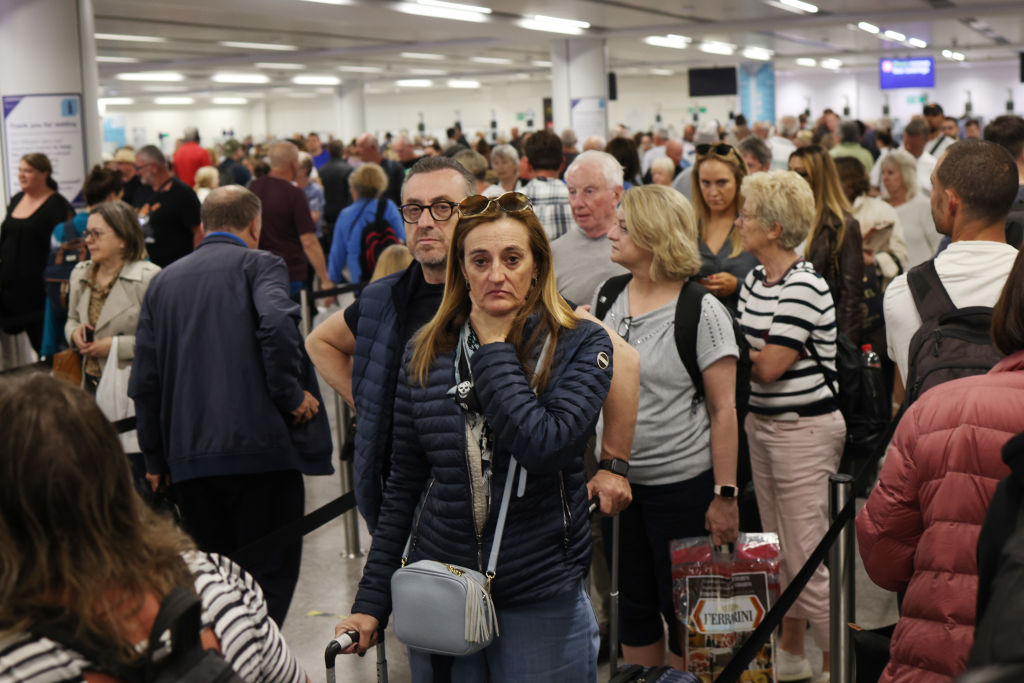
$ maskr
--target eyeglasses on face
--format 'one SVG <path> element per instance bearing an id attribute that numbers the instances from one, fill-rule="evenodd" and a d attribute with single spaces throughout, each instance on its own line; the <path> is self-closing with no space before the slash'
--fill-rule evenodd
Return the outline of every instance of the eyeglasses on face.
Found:
<path id="1" fill-rule="evenodd" d="M 480 215 L 487 213 L 494 204 L 501 210 L 507 213 L 512 213 L 532 209 L 532 203 L 526 195 L 518 192 L 508 192 L 496 198 L 489 198 L 482 195 L 473 195 L 464 199 L 459 205 L 460 214 L 465 217 Z"/>
<path id="2" fill-rule="evenodd" d="M 696 145 L 696 153 L 701 156 L 707 155 L 707 154 L 712 152 L 719 156 L 728 156 L 730 153 L 735 151 L 731 145 L 725 143 L 711 144 L 704 143 Z"/>
<path id="3" fill-rule="evenodd" d="M 439 201 L 428 205 L 424 205 L 412 203 L 405 204 L 401 206 L 401 212 L 403 220 L 408 223 L 413 224 L 418 222 L 424 210 L 428 210 L 430 216 L 437 221 L 444 221 L 448 220 L 452 217 L 455 207 L 459 206 L 457 203 L 449 201 Z"/>
<path id="4" fill-rule="evenodd" d="M 87 229 L 84 234 L 84 240 L 96 240 L 101 238 L 109 232 L 105 231 L 100 231 L 93 229 Z"/>

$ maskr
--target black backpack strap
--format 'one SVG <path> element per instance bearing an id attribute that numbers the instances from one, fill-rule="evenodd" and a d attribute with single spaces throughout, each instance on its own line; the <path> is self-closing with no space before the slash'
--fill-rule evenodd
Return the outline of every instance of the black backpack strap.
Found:
<path id="1" fill-rule="evenodd" d="M 909 270 L 907 274 L 908 285 L 919 314 L 923 322 L 940 316 L 957 308 L 950 298 L 937 273 L 935 266 L 934 259 L 930 259 Z"/>
<path id="2" fill-rule="evenodd" d="M 592 313 L 597 319 L 602 321 L 614 302 L 626 287 L 632 278 L 632 274 L 627 273 L 609 279 L 599 288 L 596 305 Z"/>
<path id="3" fill-rule="evenodd" d="M 382 222 L 387 201 L 386 197 L 379 197 L 377 200 L 377 208 L 375 217 L 373 225 L 376 229 L 380 226 Z"/>
<path id="4" fill-rule="evenodd" d="M 161 637 L 165 632 L 170 631 L 171 652 L 180 653 L 201 648 L 200 634 L 201 626 L 201 603 L 195 594 L 182 587 L 176 587 L 170 591 L 162 601 L 150 633 L 146 657 L 146 679 L 150 680 L 155 673 L 155 663 L 170 653 L 161 652 L 166 646 Z"/>
<path id="5" fill-rule="evenodd" d="M 832 374 L 824 364 L 810 336 L 809 335 L 805 346 L 816 363 L 820 371 L 823 376 L 828 387 L 834 398 L 839 399 L 839 392 L 833 381 Z M 836 362 L 838 366 L 839 333 L 837 332 L 836 346 L 837 352 L 837 357 Z"/>
<path id="6" fill-rule="evenodd" d="M 702 376 L 697 360 L 697 333 L 700 317 L 703 298 L 709 291 L 693 279 L 688 279 L 684 284 L 676 303 L 674 330 L 675 341 L 680 358 L 690 377 L 695 389 L 695 402 L 703 400 L 704 396 L 704 388 Z"/>

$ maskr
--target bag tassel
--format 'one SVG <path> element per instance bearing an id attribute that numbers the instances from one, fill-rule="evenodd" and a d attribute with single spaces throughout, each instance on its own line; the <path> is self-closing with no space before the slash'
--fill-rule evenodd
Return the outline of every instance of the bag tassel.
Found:
<path id="1" fill-rule="evenodd" d="M 491 634 L 498 635 L 498 627 L 493 603 L 484 588 L 466 575 L 467 583 L 466 609 L 465 616 L 465 639 L 472 643 L 485 642 L 491 638 Z"/>

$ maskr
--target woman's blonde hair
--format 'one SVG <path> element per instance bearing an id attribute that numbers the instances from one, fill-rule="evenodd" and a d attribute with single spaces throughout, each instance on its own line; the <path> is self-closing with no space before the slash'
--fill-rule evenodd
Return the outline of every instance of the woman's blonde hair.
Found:
<path id="1" fill-rule="evenodd" d="M 410 265 L 414 257 L 410 250 L 403 244 L 392 244 L 384 249 L 378 257 L 377 262 L 370 280 L 372 282 L 404 269 Z"/>
<path id="2" fill-rule="evenodd" d="M 805 257 L 810 259 L 810 250 L 818 230 L 826 220 L 831 218 L 836 225 L 837 235 L 832 257 L 836 257 L 845 237 L 846 223 L 844 215 L 850 213 L 850 204 L 845 195 L 833 159 L 826 149 L 818 145 L 810 145 L 794 151 L 789 158 L 800 158 L 803 163 L 807 182 L 810 186 L 814 197 L 815 211 L 815 219 L 805 245 Z"/>
<path id="3" fill-rule="evenodd" d="M 389 185 L 387 175 L 381 166 L 372 162 L 362 164 L 349 175 L 349 183 L 359 198 L 377 198 L 383 195 Z"/>
<path id="4" fill-rule="evenodd" d="M 781 228 L 781 233 L 777 240 L 778 246 L 784 249 L 794 249 L 809 235 L 815 216 L 814 196 L 809 184 L 793 171 L 773 170 L 772 171 L 752 174 L 743 180 L 742 188 L 746 201 L 744 211 L 752 209 L 762 228 L 766 231 L 777 223 Z"/>
<path id="5" fill-rule="evenodd" d="M 697 158 L 691 176 L 691 191 L 694 206 L 697 215 L 700 238 L 706 242 L 706 229 L 711 216 L 710 208 L 703 197 L 700 184 L 700 168 L 708 161 L 717 161 L 727 166 L 733 175 L 736 186 L 736 193 L 732 207 L 733 214 L 737 215 L 743 204 L 741 189 L 743 179 L 749 175 L 749 168 L 737 149 L 733 148 L 730 153 L 723 155 L 709 153 Z M 729 240 L 731 246 L 730 257 L 737 257 L 742 251 L 742 241 L 738 230 L 731 230 Z"/>
<path id="6" fill-rule="evenodd" d="M 431 365 L 439 354 L 452 350 L 456 345 L 463 323 L 468 319 L 471 308 L 468 285 L 462 270 L 467 235 L 477 227 L 505 218 L 520 222 L 526 229 L 537 275 L 520 310 L 516 313 L 507 341 L 515 347 L 520 362 L 527 368 L 546 334 L 551 333 L 551 349 L 556 348 L 560 329 L 575 329 L 578 319 L 557 289 L 551 249 L 545 230 L 531 208 L 510 212 L 499 211 L 492 202 L 491 208 L 481 214 L 460 218 L 454 229 L 448 256 L 444 294 L 438 312 L 415 336 L 413 353 L 408 374 L 422 385 L 426 385 Z M 554 354 L 550 353 L 542 366 L 534 369 L 538 393 L 543 391 L 549 378 Z M 527 320 L 536 312 L 540 318 L 529 339 L 524 339 Z"/>
<path id="7" fill-rule="evenodd" d="M 180 554 L 195 545 L 170 519 L 158 515 L 141 500 L 133 485 L 128 463 L 115 430 L 89 394 L 40 372 L 0 381 L 0 424 L 18 426 L 0 431 L 0 635 L 29 632 L 35 624 L 56 619 L 75 628 L 77 640 L 124 663 L 139 657 L 120 633 L 124 616 L 140 609 L 147 594 L 154 593 L 161 599 L 176 586 L 193 590 L 193 578 Z"/>
<path id="8" fill-rule="evenodd" d="M 219 186 L 219 170 L 214 166 L 203 166 L 198 169 L 195 174 L 195 182 L 194 189 L 197 190 L 203 188 L 213 189 Z"/>
<path id="9" fill-rule="evenodd" d="M 631 188 L 623 193 L 621 202 L 630 239 L 640 248 L 652 253 L 650 276 L 653 281 L 675 281 L 684 280 L 698 273 L 701 267 L 696 217 L 692 205 L 684 196 L 673 188 L 656 185 L 645 185 Z"/>

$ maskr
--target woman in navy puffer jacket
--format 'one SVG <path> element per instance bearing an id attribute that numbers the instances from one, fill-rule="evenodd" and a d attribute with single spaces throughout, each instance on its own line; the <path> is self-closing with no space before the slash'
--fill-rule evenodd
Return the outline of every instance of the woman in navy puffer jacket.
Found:
<path id="1" fill-rule="evenodd" d="M 491 592 L 497 611 L 499 634 L 489 646 L 472 655 L 450 659 L 409 649 L 413 681 L 449 678 L 454 681 L 596 680 L 598 632 L 593 610 L 582 585 L 592 553 L 582 455 L 610 385 L 612 345 L 606 332 L 596 324 L 578 320 L 557 291 L 548 240 L 526 197 L 510 192 L 492 201 L 477 195 L 463 200 L 449 253 L 445 294 L 437 315 L 420 331 L 407 353 L 398 382 L 395 407 L 394 452 L 380 517 L 351 615 L 335 629 L 360 631 L 359 651 L 369 648 L 391 610 L 390 582 L 411 531 L 409 562 L 430 559 L 485 571 L 512 455 L 527 473 L 525 491 L 513 493 Z"/>

